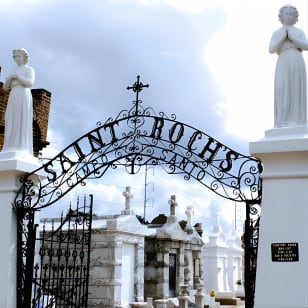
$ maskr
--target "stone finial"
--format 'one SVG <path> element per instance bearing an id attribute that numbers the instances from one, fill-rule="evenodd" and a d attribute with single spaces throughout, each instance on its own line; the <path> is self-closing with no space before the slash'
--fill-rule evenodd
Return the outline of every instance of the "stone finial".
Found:
<path id="1" fill-rule="evenodd" d="M 130 215 L 131 213 L 131 202 L 130 204 L 132 197 L 133 199 L 133 194 L 131 194 L 131 187 L 129 186 L 127 186 L 125 191 L 121 194 L 125 197 L 125 210 L 121 212 L 123 216 L 124 215 Z"/>
<path id="2" fill-rule="evenodd" d="M 221 228 L 220 224 L 219 217 L 220 216 L 216 215 L 216 222 L 213 228 L 213 233 L 219 233 L 221 232 Z"/>
<path id="3" fill-rule="evenodd" d="M 192 221 L 193 207 L 191 206 L 187 206 L 185 213 L 187 217 L 187 222 L 185 230 L 186 231 L 189 233 L 192 233 L 193 230 L 192 225 Z"/>
<path id="4" fill-rule="evenodd" d="M 175 214 L 175 206 L 177 206 L 176 197 L 175 195 L 171 195 L 171 197 L 169 201 L 168 202 L 169 206 L 170 204 L 170 215 L 174 216 Z"/>

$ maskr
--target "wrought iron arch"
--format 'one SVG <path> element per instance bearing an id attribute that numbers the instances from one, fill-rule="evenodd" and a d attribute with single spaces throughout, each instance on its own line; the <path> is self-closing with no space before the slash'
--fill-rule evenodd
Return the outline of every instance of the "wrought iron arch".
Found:
<path id="1" fill-rule="evenodd" d="M 167 117 L 162 111 L 158 114 L 151 108 L 143 108 L 140 100 L 136 100 L 132 109 L 121 111 L 116 118 L 110 118 L 104 123 L 98 123 L 96 128 L 79 138 L 46 163 L 21 179 L 22 184 L 15 200 L 15 208 L 38 210 L 54 203 L 79 184 L 85 185 L 85 179 L 102 177 L 109 168 L 116 168 L 120 165 L 124 166 L 129 173 L 136 174 L 143 165 L 161 165 L 168 174 L 182 174 L 185 180 L 194 179 L 217 194 L 227 199 L 239 202 L 257 202 L 261 197 L 261 185 L 260 174 L 262 170 L 261 162 L 256 158 L 241 154 L 224 145 L 209 135 L 189 125 L 176 121 L 176 116 Z M 40 180 L 42 174 L 46 175 L 46 180 Z"/>
<path id="2" fill-rule="evenodd" d="M 98 178 L 103 176 L 109 168 L 115 169 L 123 165 L 129 173 L 136 174 L 143 165 L 160 165 L 169 174 L 182 174 L 185 180 L 194 179 L 220 196 L 224 198 L 238 202 L 245 202 L 248 214 L 259 216 L 259 211 L 253 205 L 260 204 L 262 185 L 260 177 L 262 170 L 262 163 L 256 158 L 238 153 L 200 130 L 177 120 L 174 114 L 169 117 L 163 112 L 156 113 L 152 107 L 144 108 L 139 97 L 139 92 L 149 85 L 143 85 L 137 75 L 137 82 L 131 87 L 127 87 L 137 93 L 131 109 L 123 110 L 114 118 L 109 118 L 104 123 L 98 122 L 96 128 L 77 139 L 52 159 L 21 179 L 22 183 L 14 203 L 16 210 L 24 213 L 28 211 L 33 212 L 53 204 L 78 185 L 85 185 L 85 179 Z M 252 244 L 254 231 L 251 231 L 245 241 L 246 248 Z M 252 226 L 251 215 L 246 229 L 251 230 Z M 45 175 L 46 179 L 41 181 L 41 174 Z"/>

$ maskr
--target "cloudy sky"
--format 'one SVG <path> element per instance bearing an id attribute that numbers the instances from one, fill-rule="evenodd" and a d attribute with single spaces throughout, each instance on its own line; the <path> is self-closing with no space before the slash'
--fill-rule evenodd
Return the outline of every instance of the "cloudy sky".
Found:
<path id="1" fill-rule="evenodd" d="M 3 81 L 15 64 L 12 59 L 12 50 L 24 46 L 30 54 L 30 64 L 36 71 L 35 88 L 44 88 L 52 93 L 48 140 L 51 144 L 43 153 L 45 157 L 52 157 L 77 138 L 95 127 L 97 122 L 105 120 L 132 106 L 133 93 L 126 90 L 127 86 L 133 84 L 140 73 L 142 83 L 149 83 L 150 87 L 141 93 L 142 105 L 153 107 L 156 112 L 163 111 L 168 115 L 176 114 L 178 121 L 186 123 L 206 133 L 239 152 L 249 155 L 249 142 L 264 137 L 264 131 L 273 127 L 273 80 L 276 56 L 268 53 L 268 45 L 272 32 L 281 26 L 277 17 L 279 8 L 287 2 L 279 0 L 266 1 L 222 0 L 11 0 L 0 1 L 1 23 L 1 52 L 0 64 L 2 68 L 1 81 Z M 148 171 L 146 219 L 151 221 L 158 213 L 169 213 L 168 200 L 173 193 L 177 196 L 179 219 L 185 219 L 185 208 L 191 204 L 194 208 L 193 222 L 203 222 L 204 229 L 211 230 L 214 216 L 219 215 L 223 225 L 227 228 L 234 224 L 234 203 L 220 198 L 200 185 L 164 173 L 158 167 Z M 123 192 L 126 186 L 131 186 L 134 196 L 132 206 L 135 213 L 144 216 L 144 190 L 145 176 L 144 171 L 135 176 L 129 176 L 124 170 L 112 171 L 97 181 L 89 181 L 85 188 L 79 188 L 67 197 L 72 201 L 77 193 L 94 193 L 95 212 L 99 214 L 119 213 L 124 207 Z M 297 26 L 308 32 L 308 9 L 306 0 L 295 0 L 291 3 L 298 8 L 300 14 Z M 60 208 L 66 208 L 68 200 L 64 200 L 61 205 L 56 205 L 43 212 L 43 216 L 57 216 Z"/>

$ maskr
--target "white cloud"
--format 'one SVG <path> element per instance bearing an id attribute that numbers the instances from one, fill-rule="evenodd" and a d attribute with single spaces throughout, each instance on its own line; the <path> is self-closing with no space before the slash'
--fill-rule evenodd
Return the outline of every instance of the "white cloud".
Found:
<path id="1" fill-rule="evenodd" d="M 142 92 L 143 105 L 153 107 L 157 112 L 164 111 L 167 115 L 176 114 L 177 119 L 205 132 L 240 152 L 247 151 L 248 141 L 263 136 L 264 131 L 272 126 L 273 77 L 276 58 L 267 51 L 271 33 L 279 26 L 277 14 L 284 1 L 200 0 L 133 0 L 129 1 L 117 0 L 104 1 L 92 0 L 90 6 L 88 1 L 26 0 L 0 1 L 2 16 L 0 32 L 2 39 L 1 55 L 2 80 L 13 65 L 11 54 L 12 48 L 23 46 L 30 51 L 30 63 L 36 70 L 36 88 L 44 88 L 52 92 L 52 98 L 48 139 L 52 144 L 43 152 L 52 157 L 77 138 L 95 127 L 97 121 L 103 121 L 115 116 L 123 109 L 131 109 L 134 94 L 126 91 L 126 87 L 134 82 L 137 74 L 141 74 L 142 81 L 150 84 L 150 88 Z M 220 214 L 222 221 L 229 222 L 234 206 L 225 205 L 230 201 L 219 198 L 203 186 L 169 175 L 163 175 L 155 170 L 154 192 L 149 192 L 149 197 L 155 199 L 154 206 L 147 207 L 147 220 L 160 213 L 169 214 L 168 200 L 171 194 L 176 194 L 179 202 L 178 212 L 181 219 L 185 218 L 186 205 L 193 205 L 195 222 L 202 220 L 208 225 L 211 217 Z M 123 192 L 126 186 L 131 186 L 135 197 L 131 200 L 137 214 L 143 214 L 144 179 L 142 175 L 131 176 L 111 169 L 105 177 L 89 183 L 83 189 L 77 188 L 74 193 L 94 192 L 100 212 L 121 211 L 124 205 Z M 307 2 L 303 0 L 294 0 L 293 4 L 298 8 L 300 15 L 298 26 L 307 30 Z"/>

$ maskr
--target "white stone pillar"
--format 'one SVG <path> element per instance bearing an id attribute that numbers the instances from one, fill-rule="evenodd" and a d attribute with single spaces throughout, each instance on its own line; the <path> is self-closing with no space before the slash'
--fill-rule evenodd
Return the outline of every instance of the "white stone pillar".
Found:
<path id="1" fill-rule="evenodd" d="M 21 186 L 20 178 L 26 173 L 30 173 L 39 167 L 34 161 L 28 162 L 17 158 L 15 159 L 0 159 L 0 240 L 1 245 L 0 264 L 0 307 L 11 308 L 16 308 L 16 285 L 17 250 L 17 223 L 16 214 L 12 207 L 16 194 Z"/>
<path id="2" fill-rule="evenodd" d="M 135 293 L 136 299 L 140 302 L 144 300 L 144 238 L 142 238 L 142 241 L 139 241 L 136 252 L 135 261 L 136 264 L 135 269 Z"/>
<path id="3" fill-rule="evenodd" d="M 208 290 L 212 289 L 217 290 L 218 290 L 218 259 L 216 255 L 214 254 L 218 251 L 211 251 L 207 251 L 206 247 L 204 250 L 206 251 L 204 255 L 203 256 L 204 272 L 204 276 L 205 288 Z"/>
<path id="4" fill-rule="evenodd" d="M 234 271 L 233 267 L 234 263 L 234 255 L 229 252 L 228 254 L 227 252 L 226 265 L 227 263 L 226 274 L 226 290 L 234 292 L 234 281 L 235 283 L 234 275 Z M 230 249 L 231 251 L 231 248 Z"/>
<path id="5" fill-rule="evenodd" d="M 250 153 L 262 161 L 264 168 L 262 175 L 263 181 L 263 187 L 257 267 L 255 298 L 255 307 L 261 308 L 282 307 L 308 307 L 307 291 L 308 287 L 308 167 L 308 128 L 277 128 L 265 133 L 265 138 L 250 144 Z M 294 242 L 298 247 L 298 254 L 287 247 Z"/>

